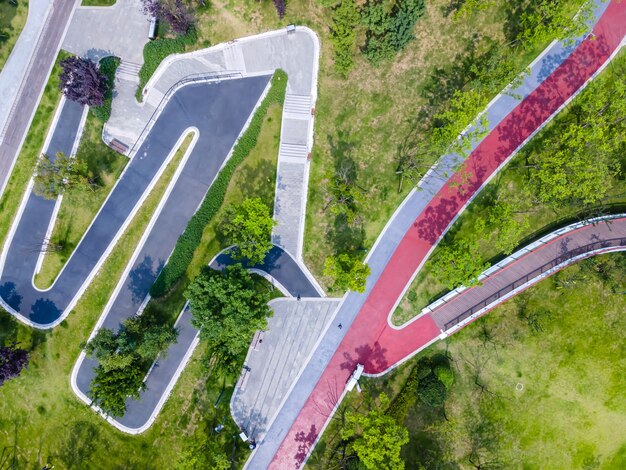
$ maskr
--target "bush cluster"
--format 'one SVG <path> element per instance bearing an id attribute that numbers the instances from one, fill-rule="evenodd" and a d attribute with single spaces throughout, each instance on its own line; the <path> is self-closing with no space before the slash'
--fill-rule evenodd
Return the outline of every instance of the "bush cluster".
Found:
<path id="1" fill-rule="evenodd" d="M 192 260 L 194 252 L 200 243 L 205 226 L 209 223 L 222 206 L 228 186 L 236 168 L 249 154 L 256 144 L 268 107 L 274 103 L 283 103 L 286 89 L 287 79 L 286 73 L 278 69 L 273 76 L 270 89 L 266 97 L 256 111 L 248 127 L 238 140 L 233 150 L 231 157 L 218 174 L 215 180 L 207 192 L 200 207 L 192 217 L 183 233 L 179 238 L 168 262 L 160 273 L 152 287 L 150 293 L 152 297 L 162 297 L 182 277 Z"/>
<path id="2" fill-rule="evenodd" d="M 137 101 L 142 101 L 142 91 L 148 81 L 163 60 L 168 56 L 172 54 L 185 52 L 185 47 L 195 44 L 198 37 L 195 29 L 192 26 L 186 34 L 173 38 L 158 38 L 146 44 L 143 51 L 144 58 L 144 62 L 139 72 L 139 83 L 136 94 Z"/>
<path id="3" fill-rule="evenodd" d="M 113 56 L 102 58 L 100 61 L 99 71 L 105 75 L 107 80 L 107 88 L 105 92 L 104 103 L 103 105 L 95 107 L 91 107 L 90 110 L 97 119 L 103 122 L 107 122 L 110 117 L 114 85 L 115 74 L 117 69 L 120 64 L 120 58 Z"/>

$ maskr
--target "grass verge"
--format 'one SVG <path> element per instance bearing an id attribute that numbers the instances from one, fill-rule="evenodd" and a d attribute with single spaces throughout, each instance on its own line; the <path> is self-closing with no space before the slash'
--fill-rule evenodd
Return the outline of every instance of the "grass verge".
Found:
<path id="1" fill-rule="evenodd" d="M 559 276 L 578 279 L 568 288 L 557 289 L 557 278 L 553 276 L 528 290 L 525 296 L 507 302 L 443 342 L 437 343 L 381 379 L 366 378 L 362 383 L 365 394 L 349 393 L 343 406 L 367 409 L 367 397 L 376 397 L 383 391 L 393 398 L 402 392 L 413 368 L 422 358 L 444 353 L 451 358 L 455 377 L 444 408 L 431 408 L 417 399 L 404 421 L 412 440 L 402 450 L 407 469 L 430 468 L 475 468 L 479 461 L 484 466 L 498 462 L 498 468 L 622 468 L 626 463 L 626 398 L 622 392 L 626 384 L 626 378 L 623 373 L 624 355 L 626 297 L 620 293 L 626 289 L 626 254 L 603 255 L 562 270 Z M 336 418 L 329 426 L 308 464 L 309 468 L 330 468 L 340 454 L 341 444 L 338 435 L 342 420 Z M 603 273 L 593 268 L 593 263 L 618 263 L 620 283 L 612 287 L 603 280 Z M 544 312 L 540 330 L 532 329 L 519 313 L 522 303 L 530 312 Z"/>
<path id="2" fill-rule="evenodd" d="M 116 0 L 82 0 L 81 3 L 82 6 L 104 6 L 102 7 L 113 6 L 118 1 Z"/>
<path id="3" fill-rule="evenodd" d="M 58 56 L 45 88 L 20 152 L 13 169 L 4 193 L 0 199 L 0 239 L 3 243 L 9 230 L 29 181 L 33 174 L 56 109 L 61 98 L 61 94 L 58 89 L 59 81 L 58 77 L 61 70 L 59 62 L 71 55 L 61 50 Z"/>
<path id="4" fill-rule="evenodd" d="M 14 4 L 8 0 L 0 0 L 0 71 L 2 70 L 26 22 L 28 14 L 28 2 L 25 0 L 19 0 Z"/>

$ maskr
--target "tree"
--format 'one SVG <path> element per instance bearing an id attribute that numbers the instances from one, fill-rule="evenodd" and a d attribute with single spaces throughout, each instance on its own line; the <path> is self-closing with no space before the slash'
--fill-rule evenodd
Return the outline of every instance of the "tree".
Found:
<path id="1" fill-rule="evenodd" d="M 145 14 L 167 22 L 173 32 L 179 35 L 183 35 L 187 33 L 194 23 L 195 20 L 193 12 L 188 4 L 183 0 L 142 0 L 144 12 Z"/>
<path id="2" fill-rule="evenodd" d="M 191 306 L 193 326 L 200 330 L 200 337 L 206 343 L 211 356 L 217 360 L 218 367 L 228 373 L 236 373 L 240 366 L 240 362 L 248 348 L 254 331 L 267 329 L 267 318 L 273 314 L 268 306 L 269 294 L 266 289 L 257 289 L 252 275 L 240 265 L 231 265 L 221 272 L 205 267 L 188 288 L 185 294 Z"/>
<path id="3" fill-rule="evenodd" d="M 433 263 L 433 272 L 436 278 L 450 289 L 463 285 L 469 287 L 479 285 L 478 277 L 482 272 L 488 268 L 489 264 L 483 262 L 478 248 L 478 244 L 475 240 L 459 239 L 450 244 L 446 244 L 442 246 Z"/>
<path id="4" fill-rule="evenodd" d="M 354 63 L 354 57 L 356 45 L 357 31 L 357 27 L 360 17 L 356 4 L 354 0 L 345 0 L 338 3 L 332 10 L 332 23 L 330 27 L 330 39 L 333 47 L 334 57 L 334 65 L 337 72 L 341 75 L 345 77 L 352 68 Z"/>
<path id="5" fill-rule="evenodd" d="M 286 0 L 273 0 L 277 13 L 280 19 L 284 19 L 283 18 L 286 12 Z"/>
<path id="6" fill-rule="evenodd" d="M 488 222 L 490 226 L 497 230 L 496 243 L 495 241 L 496 248 L 507 255 L 511 254 L 520 241 L 523 235 L 530 225 L 528 217 L 524 216 L 515 218 L 516 207 L 513 203 L 507 202 L 495 202 L 489 210 L 488 217 Z"/>
<path id="7" fill-rule="evenodd" d="M 445 385 L 436 375 L 432 374 L 419 381 L 417 391 L 418 396 L 423 402 L 432 407 L 439 407 L 443 405 L 447 394 Z"/>
<path id="8" fill-rule="evenodd" d="M 38 163 L 34 180 L 34 189 L 35 193 L 47 199 L 56 199 L 64 190 L 77 187 L 87 187 L 89 181 L 85 175 L 87 171 L 87 167 L 84 162 L 68 156 L 59 151 L 54 159 L 44 153 Z"/>
<path id="9" fill-rule="evenodd" d="M 176 340 L 177 334 L 176 329 L 162 322 L 148 311 L 142 315 L 129 318 L 123 322 L 122 328 L 116 333 L 109 329 L 103 328 L 98 331 L 95 337 L 84 346 L 87 355 L 99 361 L 91 387 L 91 394 L 92 402 L 101 408 L 105 413 L 115 416 L 122 416 L 126 410 L 126 399 L 130 397 L 139 398 L 139 392 L 145 388 L 143 380 L 148 367 L 159 354 L 165 351 Z"/>
<path id="10" fill-rule="evenodd" d="M 17 343 L 12 343 L 11 345 L 0 347 L 0 386 L 9 380 L 18 376 L 24 368 L 28 368 L 29 359 L 27 351 L 17 347 Z"/>
<path id="11" fill-rule="evenodd" d="M 368 469 L 375 470 L 383 469 L 396 470 L 404 469 L 404 462 L 400 456 L 400 452 L 403 445 L 409 442 L 407 429 L 397 424 L 393 418 L 385 414 L 383 410 L 389 405 L 389 399 L 383 392 L 380 396 L 380 408 L 373 409 L 364 415 L 357 412 L 346 412 L 346 427 L 340 431 L 343 439 L 354 439 L 351 445 L 359 458 L 360 462 Z"/>
<path id="12" fill-rule="evenodd" d="M 337 290 L 352 290 L 361 293 L 365 291 L 367 277 L 370 275 L 371 271 L 368 265 L 362 262 L 359 257 L 347 254 L 342 254 L 334 256 L 328 257 L 325 262 L 324 271 L 324 275 L 333 279 L 333 288 Z"/>
<path id="13" fill-rule="evenodd" d="M 83 105 L 94 106 L 100 106 L 104 104 L 105 100 L 105 95 L 108 88 L 108 81 L 106 76 L 98 70 L 97 64 L 89 59 L 76 56 L 65 58 L 61 63 L 62 71 L 59 77 L 60 81 L 59 88 L 68 99 L 79 103 Z"/>
<path id="14" fill-rule="evenodd" d="M 332 214 L 338 216 L 345 216 L 349 224 L 353 224 L 359 221 L 359 212 L 366 203 L 365 190 L 358 185 L 356 179 L 356 168 L 354 163 L 350 160 L 344 160 L 332 175 L 328 173 L 326 177 L 329 181 L 327 201 L 325 210 L 329 209 Z"/>
<path id="15" fill-rule="evenodd" d="M 252 264 L 262 263 L 268 251 L 272 248 L 271 237 L 271 232 L 276 223 L 272 218 L 269 208 L 260 197 L 245 199 L 240 206 L 227 206 L 221 224 L 221 229 L 228 240 L 228 243 L 236 245 L 233 254 L 235 259 L 248 259 Z"/>

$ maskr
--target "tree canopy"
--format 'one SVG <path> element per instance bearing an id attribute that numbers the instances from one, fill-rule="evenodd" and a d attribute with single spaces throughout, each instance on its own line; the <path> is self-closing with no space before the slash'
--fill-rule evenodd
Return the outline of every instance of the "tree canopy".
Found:
<path id="1" fill-rule="evenodd" d="M 17 347 L 17 343 L 13 343 L 8 346 L 4 346 L 0 347 L 0 386 L 7 381 L 18 376 L 24 368 L 28 366 L 29 360 L 27 351 Z"/>
<path id="2" fill-rule="evenodd" d="M 122 416 L 126 410 L 126 401 L 127 397 L 139 398 L 139 391 L 145 387 L 143 379 L 148 368 L 157 355 L 165 351 L 176 339 L 178 333 L 175 329 L 154 316 L 147 312 L 142 315 L 129 318 L 123 322 L 122 328 L 116 333 L 109 329 L 103 328 L 98 331 L 94 338 L 83 347 L 87 355 L 99 361 L 95 376 L 91 385 L 91 396 L 93 403 L 100 407 L 105 413 L 115 416 Z"/>
<path id="3" fill-rule="evenodd" d="M 324 275 L 333 279 L 333 288 L 337 290 L 351 290 L 359 292 L 364 292 L 367 278 L 370 275 L 371 271 L 368 265 L 362 262 L 358 256 L 347 254 L 342 254 L 334 256 L 328 257 L 325 262 L 324 271 Z"/>
<path id="4" fill-rule="evenodd" d="M 383 392 L 380 396 L 381 405 L 365 414 L 352 411 L 346 412 L 346 424 L 341 433 L 343 439 L 354 439 L 350 445 L 356 453 L 361 463 L 366 469 L 377 470 L 383 469 L 394 470 L 404 470 L 404 462 L 400 456 L 400 452 L 403 445 L 409 442 L 407 429 L 397 424 L 394 418 L 385 414 L 384 410 L 389 406 L 389 399 Z"/>
<path id="5" fill-rule="evenodd" d="M 34 179 L 34 189 L 35 193 L 47 199 L 55 199 L 66 189 L 89 185 L 86 175 L 87 171 L 87 165 L 82 161 L 68 156 L 59 151 L 54 158 L 44 154 L 38 163 Z"/>
<path id="6" fill-rule="evenodd" d="M 89 59 L 76 56 L 65 58 L 61 63 L 62 71 L 59 77 L 60 81 L 59 88 L 69 100 L 75 101 L 83 105 L 94 106 L 100 106 L 104 104 L 106 96 L 105 96 L 108 86 L 108 80 L 106 76 L 98 70 L 97 64 Z"/>
<path id="7" fill-rule="evenodd" d="M 270 299 L 269 292 L 264 289 L 258 289 L 251 274 L 240 265 L 231 265 L 222 272 L 205 267 L 185 292 L 191 306 L 193 326 L 199 329 L 201 339 L 206 342 L 210 355 L 216 359 L 218 367 L 229 373 L 237 373 L 255 331 L 267 329 L 267 318 L 273 314 L 267 303 Z"/>
<path id="8" fill-rule="evenodd" d="M 271 237 L 271 232 L 276 223 L 272 218 L 269 208 L 260 197 L 245 199 L 239 206 L 230 206 L 226 208 L 220 227 L 230 244 L 237 245 L 232 251 L 234 259 L 247 259 L 253 264 L 262 263 L 268 251 L 272 248 Z"/>
<path id="9" fill-rule="evenodd" d="M 453 289 L 462 285 L 469 287 L 474 286 L 479 284 L 478 277 L 489 265 L 483 262 L 481 258 L 477 241 L 463 238 L 448 244 L 443 245 L 434 260 L 433 269 L 435 277 L 449 288 Z"/>

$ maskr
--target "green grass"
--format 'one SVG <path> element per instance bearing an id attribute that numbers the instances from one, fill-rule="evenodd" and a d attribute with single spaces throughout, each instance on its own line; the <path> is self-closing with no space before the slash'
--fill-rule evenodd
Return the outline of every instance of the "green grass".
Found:
<path id="1" fill-rule="evenodd" d="M 113 6 L 116 2 L 118 0 L 82 0 L 81 3 L 82 6 Z"/>
<path id="2" fill-rule="evenodd" d="M 0 0 L 0 71 L 2 70 L 26 22 L 28 14 L 28 2 L 25 0 L 18 0 L 16 6 L 8 0 Z"/>
<path id="3" fill-rule="evenodd" d="M 508 195 L 523 194 L 528 186 L 529 170 L 525 165 L 530 155 L 552 148 L 550 141 L 559 141 L 559 124 L 567 122 L 572 118 L 572 109 L 585 95 L 579 95 L 560 116 L 545 128 L 523 149 L 507 165 L 494 180 L 487 185 L 466 210 L 455 222 L 446 236 L 445 241 L 467 238 L 476 232 L 475 225 L 478 217 L 487 218 L 487 214 L 493 205 L 494 196 L 503 191 Z M 557 228 L 578 220 L 586 214 L 618 212 L 622 212 L 626 206 L 626 195 L 624 191 L 624 177 L 623 173 L 607 181 L 608 189 L 607 196 L 595 206 L 582 208 L 578 204 L 566 205 L 556 208 L 546 204 L 537 203 L 527 210 L 520 211 L 514 217 L 519 224 L 528 219 L 528 226 L 520 235 L 517 246 L 521 247 Z M 438 279 L 433 271 L 434 262 L 441 248 L 437 246 L 412 283 L 407 293 L 392 316 L 393 324 L 400 325 L 420 313 L 422 309 L 449 291 L 446 285 Z M 480 255 L 485 262 L 496 262 L 506 256 L 497 249 L 496 241 L 497 233 L 495 227 L 487 236 L 479 240 Z M 603 82 L 623 79 L 619 71 L 626 62 L 626 53 L 622 52 L 616 59 L 612 67 L 608 67 L 590 86 L 599 85 Z M 622 167 L 626 163 L 626 159 L 622 159 Z"/>
<path id="4" fill-rule="evenodd" d="M 4 242 L 7 233 L 14 218 L 26 188 L 35 168 L 43 146 L 45 138 L 54 115 L 55 110 L 61 98 L 58 88 L 59 81 L 58 76 L 60 72 L 59 62 L 70 55 L 62 50 L 57 59 L 39 104 L 19 155 L 8 182 L 4 193 L 0 199 L 0 241 Z"/>
<path id="5" fill-rule="evenodd" d="M 44 258 L 41 271 L 35 277 L 35 284 L 40 288 L 45 289 L 51 285 L 62 268 L 68 260 L 116 182 L 119 175 L 128 161 L 126 157 L 114 151 L 104 144 L 101 137 L 102 127 L 102 122 L 90 112 L 87 117 L 83 134 L 76 158 L 86 162 L 90 176 L 99 184 L 96 190 L 71 190 L 65 193 L 51 237 L 52 244 L 63 247 L 60 251 L 47 253 Z"/>
<path id="6" fill-rule="evenodd" d="M 143 435 L 130 436 L 117 431 L 79 401 L 69 387 L 69 376 L 80 351 L 80 344 L 91 332 L 138 241 L 176 165 L 173 161 L 70 316 L 58 327 L 51 331 L 41 332 L 23 326 L 6 313 L 0 313 L 0 344 L 16 340 L 32 350 L 30 367 L 19 377 L 0 388 L 0 447 L 17 445 L 19 467 L 43 466 L 47 460 L 61 468 L 159 469 L 172 467 L 197 427 L 204 420 L 211 428 L 225 421 L 226 428 L 217 437 L 230 457 L 232 451 L 239 467 L 247 456 L 248 450 L 239 439 L 232 439 L 238 432 L 230 417 L 228 406 L 236 378 L 212 376 L 203 359 L 204 350 L 202 343 L 195 352 L 154 425 Z M 274 104 L 268 110 L 256 145 L 230 181 L 224 202 L 236 204 L 248 197 L 259 196 L 272 205 L 282 110 L 282 105 Z M 188 270 L 185 281 L 178 284 L 177 289 L 159 303 L 154 302 L 148 307 L 162 309 L 173 318 L 180 312 L 186 283 L 224 247 L 215 237 L 215 223 L 211 223 L 204 231 L 202 244 Z M 223 382 L 226 388 L 217 408 L 213 406 L 221 392 Z"/>
<path id="7" fill-rule="evenodd" d="M 621 292 L 626 290 L 626 255 L 614 254 L 596 258 L 621 260 L 621 281 L 613 292 L 584 262 L 561 271 L 560 277 L 578 279 L 571 288 L 558 290 L 555 277 L 543 281 L 528 291 L 524 299 L 530 311 L 546 311 L 541 332 L 535 332 L 518 316 L 519 300 L 509 301 L 446 340 L 435 344 L 383 378 L 362 380 L 364 395 L 376 397 L 382 390 L 394 398 L 402 388 L 411 370 L 421 358 L 444 352 L 451 357 L 455 377 L 444 410 L 430 408 L 418 400 L 404 421 L 412 440 L 402 450 L 407 469 L 428 468 L 475 468 L 469 462 L 472 445 L 476 448 L 483 464 L 498 462 L 502 468 L 624 468 L 626 462 L 626 398 L 623 393 L 626 377 L 623 373 L 625 362 L 626 297 Z M 328 429 L 309 463 L 310 468 L 328 468 L 327 459 L 339 445 L 337 434 L 340 425 L 337 419 Z M 367 408 L 362 396 L 353 392 L 348 395 L 345 406 Z M 522 384 L 524 390 L 516 391 L 517 384 Z"/>

